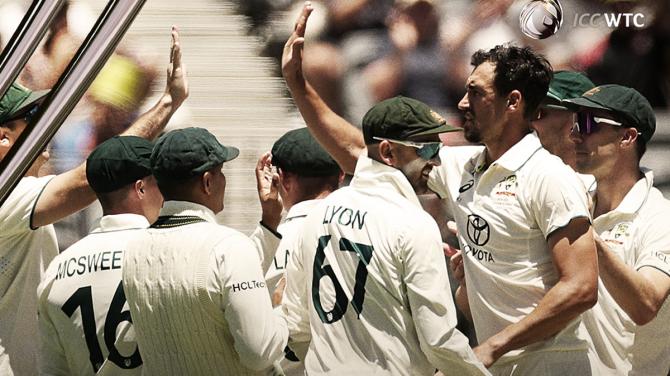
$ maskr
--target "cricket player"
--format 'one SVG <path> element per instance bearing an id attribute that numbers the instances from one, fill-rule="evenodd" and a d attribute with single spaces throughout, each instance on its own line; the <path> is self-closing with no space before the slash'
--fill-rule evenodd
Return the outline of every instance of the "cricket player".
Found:
<path id="1" fill-rule="evenodd" d="M 264 154 L 259 160 L 257 172 L 265 172 L 257 175 L 260 179 L 276 177 L 283 206 L 287 213 L 285 218 L 277 230 L 282 236 L 278 248 L 266 257 L 270 264 L 264 267 L 266 284 L 271 295 L 274 293 L 281 294 L 285 283 L 285 272 L 295 239 L 300 233 L 306 217 L 320 201 L 338 188 L 344 176 L 339 166 L 311 135 L 306 127 L 289 131 L 279 138 L 273 145 L 270 153 Z M 279 364 L 287 376 L 304 375 L 304 361 L 309 342 L 294 342 L 290 348 L 285 349 L 285 355 Z M 276 174 L 271 173 L 271 166 L 276 167 Z"/>
<path id="2" fill-rule="evenodd" d="M 495 374 L 591 374 L 592 368 L 587 358 L 588 339 L 579 336 L 580 314 L 594 305 L 597 298 L 597 262 L 585 191 L 574 172 L 559 159 L 543 149 L 536 134 L 530 132 L 530 122 L 540 103 L 545 97 L 552 74 L 549 63 L 529 49 L 512 46 L 498 46 L 488 51 L 478 51 L 472 58 L 474 69 L 466 84 L 466 94 L 458 106 L 465 116 L 464 135 L 468 141 L 485 145 L 478 150 L 443 147 L 439 153 L 443 164 L 433 169 L 428 186 L 450 204 L 457 226 L 462 249 L 466 284 L 457 289 L 457 299 L 466 301 L 473 320 L 479 344 L 474 350 L 481 361 Z M 302 76 L 301 51 L 304 41 L 302 30 L 312 8 L 307 4 L 284 51 L 282 71 L 296 104 L 313 134 L 347 172 L 353 171 L 354 162 L 365 145 L 359 131 L 329 109 Z"/>
<path id="3" fill-rule="evenodd" d="M 37 288 L 45 268 L 58 253 L 55 232 L 51 224 L 87 206 L 95 200 L 95 194 L 86 181 L 86 163 L 57 176 L 38 176 L 39 169 L 49 158 L 48 152 L 43 152 L 0 208 L 0 267 L 3 271 L 0 275 L 0 375 L 28 375 L 37 373 L 38 330 L 37 319 Z M 155 106 L 139 117 L 131 127 L 122 134 L 151 139 L 158 135 L 164 128 L 171 116 L 188 96 L 188 86 L 182 62 L 178 31 L 173 27 L 171 52 L 165 91 Z M 46 92 L 33 92 L 18 84 L 13 84 L 0 101 L 0 159 L 4 158 L 35 114 Z"/>
<path id="4" fill-rule="evenodd" d="M 86 162 L 86 173 L 88 182 L 102 205 L 103 215 L 94 226 L 90 234 L 74 244 L 55 258 L 49 266 L 39 287 L 40 375 L 141 375 L 142 359 L 136 342 L 121 280 L 121 268 L 127 241 L 156 220 L 163 201 L 150 168 L 150 157 L 153 144 L 145 139 L 133 136 L 117 136 L 99 145 L 89 156 Z"/>
<path id="5" fill-rule="evenodd" d="M 153 375 L 260 375 L 282 357 L 288 334 L 286 323 L 280 312 L 273 312 L 255 245 L 249 238 L 230 228 L 217 224 L 215 215 L 223 210 L 226 179 L 222 171 L 223 164 L 239 156 L 238 148 L 223 145 L 207 130 L 200 128 L 186 128 L 171 131 L 158 140 L 151 155 L 151 168 L 165 201 L 158 220 L 151 227 L 129 242 L 122 267 L 123 283 L 144 365 L 143 373 Z"/>
<path id="6" fill-rule="evenodd" d="M 576 170 L 576 163 L 575 143 L 570 140 L 570 136 L 574 123 L 574 112 L 562 101 L 577 97 L 596 86 L 583 73 L 571 71 L 559 71 L 554 73 L 545 98 L 541 103 L 536 117 L 531 124 L 533 129 L 537 134 L 544 148 L 551 153 L 557 156 L 566 164 Z"/>
<path id="7" fill-rule="evenodd" d="M 653 184 L 653 171 L 640 167 L 640 160 L 656 128 L 655 115 L 648 101 L 634 89 L 618 85 L 603 85 L 588 91 L 581 96 L 567 101 L 577 112 L 577 122 L 570 137 L 576 144 L 576 164 L 579 172 L 594 175 L 597 183 L 592 211 L 597 248 L 600 277 L 598 303 L 584 314 L 584 323 L 592 338 L 597 355 L 607 368 L 600 374 L 633 375 L 666 375 L 670 368 L 670 309 L 667 299 L 670 289 L 670 236 L 668 229 L 670 219 L 670 203 Z"/>
<path id="8" fill-rule="evenodd" d="M 305 363 L 307 374 L 412 375 L 432 375 L 436 369 L 459 375 L 488 374 L 471 349 L 465 336 L 456 329 L 456 313 L 452 298 L 437 224 L 421 207 L 416 192 L 425 191 L 429 173 L 434 166 L 439 165 L 439 133 L 460 130 L 450 126 L 425 104 L 409 98 L 395 97 L 378 104 L 368 111 L 362 123 L 367 150 L 359 158 L 351 185 L 330 194 L 305 218 L 305 225 L 296 241 L 287 272 L 287 285 L 283 305 L 293 340 L 311 340 Z"/>

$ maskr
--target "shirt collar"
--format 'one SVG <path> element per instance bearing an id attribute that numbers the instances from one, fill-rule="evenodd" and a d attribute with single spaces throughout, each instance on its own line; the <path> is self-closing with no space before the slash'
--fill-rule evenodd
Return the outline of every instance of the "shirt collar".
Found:
<path id="1" fill-rule="evenodd" d="M 300 217 L 306 217 L 313 207 L 321 201 L 321 199 L 314 199 L 312 200 L 308 200 L 302 201 L 293 205 L 289 210 L 286 216 L 286 221 L 289 221 L 295 218 Z"/>
<path id="2" fill-rule="evenodd" d="M 165 202 L 160 212 L 160 216 L 196 216 L 201 218 L 208 222 L 214 223 L 218 223 L 214 212 L 208 208 L 200 204 L 187 201 L 170 200 Z"/>
<path id="3" fill-rule="evenodd" d="M 641 169 L 644 175 L 641 179 L 639 179 L 625 196 L 621 203 L 616 207 L 615 212 L 626 214 L 634 214 L 639 210 L 646 201 L 653 184 L 653 171 L 645 168 Z"/>
<path id="4" fill-rule="evenodd" d="M 395 168 L 376 161 L 363 155 L 359 157 L 351 184 L 352 187 L 371 188 L 379 189 L 379 188 L 392 190 L 398 193 L 419 207 L 421 207 L 419 200 L 410 183 L 401 171 Z"/>
<path id="5" fill-rule="evenodd" d="M 509 149 L 497 160 L 492 163 L 492 165 L 498 165 L 510 171 L 515 171 L 522 167 L 542 146 L 536 133 L 533 131 L 525 136 L 518 142 Z M 486 163 L 486 149 L 484 149 L 479 153 L 474 155 L 467 164 L 467 170 L 474 174 L 481 172 L 485 169 Z"/>
<path id="6" fill-rule="evenodd" d="M 526 163 L 542 146 L 536 132 L 531 132 L 514 145 L 501 156 L 496 162 L 504 168 L 510 171 L 516 171 Z"/>
<path id="7" fill-rule="evenodd" d="M 150 224 L 144 216 L 135 214 L 117 214 L 115 215 L 107 215 L 100 218 L 93 224 L 91 233 L 96 233 L 136 229 L 148 228 Z"/>

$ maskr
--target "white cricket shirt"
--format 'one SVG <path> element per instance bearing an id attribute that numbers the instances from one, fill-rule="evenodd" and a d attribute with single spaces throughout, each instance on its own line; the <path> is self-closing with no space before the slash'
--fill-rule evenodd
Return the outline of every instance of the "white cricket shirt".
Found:
<path id="1" fill-rule="evenodd" d="M 584 323 L 592 338 L 596 352 L 603 363 L 618 374 L 637 375 L 666 375 L 670 367 L 670 306 L 667 299 L 655 319 L 643 326 L 636 325 L 608 292 L 601 280 L 599 284 L 598 304 L 584 314 Z M 636 270 L 649 267 L 654 268 L 670 276 L 670 202 L 664 198 L 659 190 L 653 187 L 653 172 L 645 169 L 645 176 L 636 183 L 616 209 L 594 219 L 593 224 L 595 230 L 617 256 L 625 263 Z"/>
<path id="2" fill-rule="evenodd" d="M 259 375 L 282 356 L 288 334 L 285 321 L 279 311 L 273 313 L 255 245 L 250 239 L 237 231 L 217 224 L 214 213 L 204 206 L 185 201 L 166 201 L 162 209 L 159 220 L 128 243 L 122 271 L 124 287 L 143 360 L 143 373 L 151 375 Z"/>
<path id="3" fill-rule="evenodd" d="M 460 150 L 456 150 L 456 156 L 451 155 L 454 147 L 443 147 L 440 154 L 444 163 L 435 169 L 428 184 L 441 197 L 454 200 L 453 207 L 464 257 L 464 266 L 468 289 L 468 297 L 478 341 L 483 342 L 506 327 L 521 320 L 531 312 L 549 289 L 558 282 L 558 275 L 553 264 L 551 251 L 547 246 L 546 238 L 554 231 L 567 225 L 574 217 L 589 217 L 586 194 L 582 183 L 572 169 L 542 147 L 535 133 L 530 133 L 485 169 L 485 149 L 474 154 L 461 169 L 462 175 L 458 175 L 458 170 L 450 167 L 458 164 Z M 495 363 L 503 364 L 536 351 L 586 350 L 587 342 L 576 334 L 581 319 L 576 319 L 554 337 L 508 353 Z M 454 179 L 460 179 L 457 189 Z"/>
<path id="4" fill-rule="evenodd" d="M 308 215 L 301 236 L 297 240 L 289 263 L 283 308 L 287 316 L 292 339 L 299 341 L 311 340 L 305 364 L 308 374 L 356 375 L 432 375 L 436 367 L 448 374 L 466 375 L 487 373 L 468 345 L 468 341 L 456 328 L 456 313 L 451 294 L 439 231 L 435 222 L 421 207 L 411 186 L 401 171 L 361 156 L 358 161 L 351 185 L 331 193 Z"/>
<path id="5" fill-rule="evenodd" d="M 40 352 L 40 374 L 51 375 L 140 375 L 142 362 L 130 320 L 130 314 L 121 282 L 121 267 L 128 240 L 150 225 L 144 216 L 133 214 L 105 215 L 94 224 L 91 233 L 74 244 L 55 258 L 49 266 L 38 290 L 39 304 Z"/>
<path id="6" fill-rule="evenodd" d="M 38 197 L 53 176 L 38 177 L 23 177 L 0 208 L 0 375 L 6 376 L 17 375 L 29 375 L 37 373 L 38 334 L 37 321 L 37 287 L 46 267 L 58 253 L 56 235 L 52 224 L 31 230 L 31 219 Z"/>
<path id="7" fill-rule="evenodd" d="M 270 296 L 275 291 L 281 278 L 285 273 L 290 255 L 293 251 L 291 248 L 294 244 L 304 225 L 304 221 L 309 212 L 314 209 L 321 199 L 302 201 L 293 205 L 289 210 L 283 222 L 279 225 L 277 230 L 282 236 L 281 240 L 267 272 L 266 271 L 265 278 Z M 304 359 L 309 346 L 309 342 L 293 342 L 290 347 L 291 353 L 286 354 L 280 361 L 280 365 L 286 376 L 293 376 L 304 375 Z"/>

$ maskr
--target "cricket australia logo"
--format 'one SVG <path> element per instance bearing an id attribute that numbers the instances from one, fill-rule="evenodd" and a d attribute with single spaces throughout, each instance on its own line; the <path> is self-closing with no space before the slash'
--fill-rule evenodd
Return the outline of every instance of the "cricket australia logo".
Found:
<path id="1" fill-rule="evenodd" d="M 503 196 L 514 197 L 516 196 L 515 192 L 518 185 L 517 179 L 517 175 L 511 175 L 506 177 L 502 180 L 496 185 L 495 194 Z"/>
<path id="2" fill-rule="evenodd" d="M 623 245 L 628 238 L 630 237 L 631 233 L 630 228 L 632 224 L 631 222 L 624 222 L 618 224 L 613 227 L 609 234 L 604 240 L 609 243 L 617 245 Z"/>
<path id="3" fill-rule="evenodd" d="M 484 246 L 488 242 L 490 235 L 490 227 L 488 223 L 481 217 L 475 214 L 473 214 L 468 216 L 467 229 L 467 235 L 470 240 L 471 241 L 478 246 Z"/>

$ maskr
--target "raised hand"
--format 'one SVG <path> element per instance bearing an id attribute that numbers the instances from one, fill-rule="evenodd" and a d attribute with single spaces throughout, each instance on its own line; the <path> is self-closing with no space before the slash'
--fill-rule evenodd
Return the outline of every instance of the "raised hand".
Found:
<path id="1" fill-rule="evenodd" d="M 307 21 L 313 9 L 310 2 L 306 1 L 304 6 L 295 24 L 294 31 L 287 41 L 284 47 L 282 57 L 282 73 L 289 87 L 296 84 L 304 85 L 304 78 L 302 70 L 302 54 L 304 43 L 304 38 Z"/>
<path id="2" fill-rule="evenodd" d="M 172 108 L 174 112 L 186 99 L 189 93 L 187 76 L 185 67 L 182 62 L 182 58 L 179 34 L 177 27 L 173 25 L 171 32 L 172 39 L 170 53 L 170 62 L 167 69 L 167 82 L 165 92 L 172 98 Z"/>
<path id="3" fill-rule="evenodd" d="M 255 169 L 257 185 L 257 189 L 262 210 L 262 223 L 275 231 L 280 221 L 283 208 L 282 202 L 279 194 L 279 176 L 274 170 L 271 164 L 271 153 L 266 151 L 259 159 Z"/>

